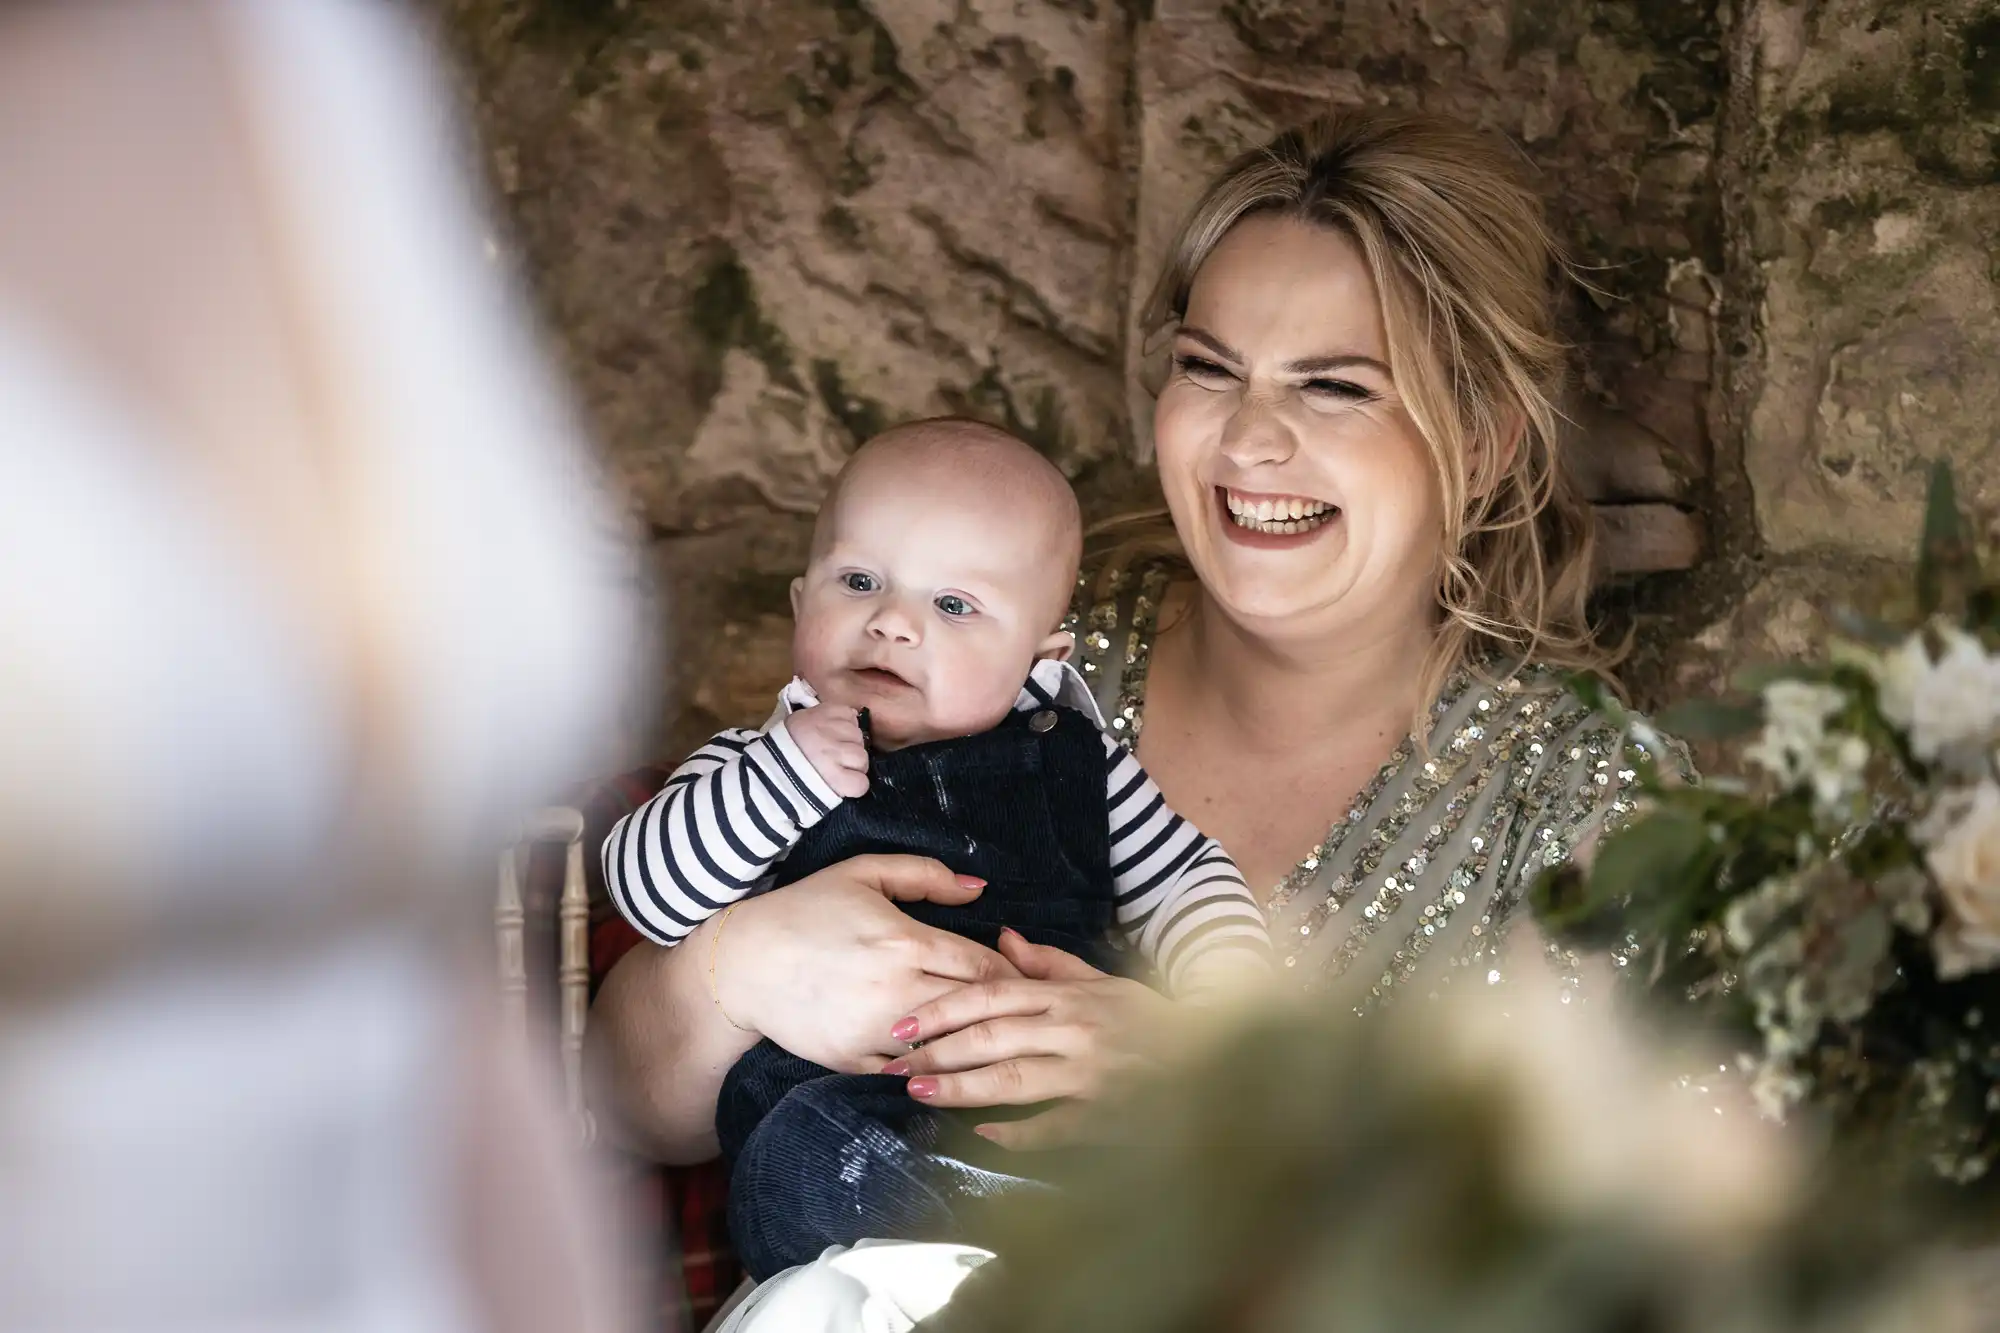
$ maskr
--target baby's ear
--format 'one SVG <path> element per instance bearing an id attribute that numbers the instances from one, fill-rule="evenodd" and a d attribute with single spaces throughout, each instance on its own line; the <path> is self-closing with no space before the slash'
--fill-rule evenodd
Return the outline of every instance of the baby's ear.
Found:
<path id="1" fill-rule="evenodd" d="M 1075 637 L 1067 631 L 1059 631 L 1053 633 L 1043 640 L 1037 651 L 1037 660 L 1048 659 L 1066 663 L 1073 655 L 1076 645 Z"/>
<path id="2" fill-rule="evenodd" d="M 792 612 L 796 621 L 799 614 L 805 583 L 803 576 L 793 578 L 789 586 L 789 595 Z"/>

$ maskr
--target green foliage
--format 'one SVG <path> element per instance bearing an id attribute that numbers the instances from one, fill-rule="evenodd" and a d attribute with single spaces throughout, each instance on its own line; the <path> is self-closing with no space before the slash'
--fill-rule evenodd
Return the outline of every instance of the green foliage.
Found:
<path id="1" fill-rule="evenodd" d="M 1917 593 L 1920 613 L 1926 618 L 1948 609 L 1948 600 L 1967 596 L 1979 578 L 1978 560 L 1973 548 L 1971 527 L 1957 505 L 1953 477 L 1948 465 L 1941 460 L 1934 464 L 1927 497 L 1917 572 Z"/>
<path id="2" fill-rule="evenodd" d="M 711 263 L 689 298 L 688 313 L 690 325 L 699 342 L 719 366 L 721 353 L 735 347 L 753 354 L 764 366 L 772 381 L 799 394 L 805 392 L 793 364 L 791 348 L 782 331 L 766 318 L 757 300 L 753 280 L 734 251 L 726 251 Z M 714 385 L 702 397 L 712 397 Z"/>
<path id="3" fill-rule="evenodd" d="M 1709 741 L 1733 739 L 1755 731 L 1763 723 L 1763 708 L 1757 704 L 1742 704 L 1714 701 L 1687 701 L 1670 707 L 1658 714 L 1657 723 L 1665 732 L 1690 741 Z"/>
<path id="4" fill-rule="evenodd" d="M 1859 1151 L 1905 1190 L 1926 1191 L 1944 1180 L 1988 1201 L 1987 1219 L 2000 1229 L 2000 965 L 1943 964 L 1941 937 L 1955 910 L 1930 873 L 1920 823 L 2000 774 L 2000 735 L 1977 736 L 1953 758 L 1917 759 L 1907 712 L 1884 712 L 1884 682 L 1894 675 L 1904 695 L 1923 690 L 1944 629 L 1994 635 L 2000 587 L 1982 577 L 1973 527 L 1957 504 L 1950 470 L 1934 469 L 1914 577 L 1922 623 L 1897 627 L 1851 611 L 1835 619 L 1849 637 L 1827 660 L 1777 663 L 1740 671 L 1731 682 L 1738 698 L 1680 703 L 1659 715 L 1662 728 L 1712 743 L 1747 740 L 1748 780 L 1678 786 L 1647 777 L 1642 812 L 1602 843 L 1593 865 L 1551 870 L 1532 888 L 1531 905 L 1552 933 L 1575 946 L 1625 942 L 1650 964 L 1627 972 L 1668 1006 L 1700 1005 L 1725 1024 L 1749 1020 L 1758 1087 L 1772 1105 L 1820 1120 L 1831 1133 L 1834 1157 Z M 1647 729 L 1617 707 L 1598 682 L 1584 680 L 1576 692 L 1639 738 Z"/>

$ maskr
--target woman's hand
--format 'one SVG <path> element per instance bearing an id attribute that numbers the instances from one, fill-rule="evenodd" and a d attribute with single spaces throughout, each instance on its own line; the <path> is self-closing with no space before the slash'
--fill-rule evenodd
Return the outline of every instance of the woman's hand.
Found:
<path id="1" fill-rule="evenodd" d="M 784 889 L 742 902 L 733 912 L 714 951 L 716 997 L 729 1020 L 767 1036 L 792 1053 L 845 1073 L 871 1072 L 906 1047 L 889 1033 L 896 1020 L 966 984 L 1019 980 L 1014 964 L 983 946 L 914 921 L 894 906 L 895 900 L 964 903 L 977 897 L 983 882 L 955 875 L 940 862 L 911 855 L 861 856 L 830 867 Z"/>
<path id="2" fill-rule="evenodd" d="M 983 1107 L 1068 1099 L 1064 1105 L 1024 1121 L 979 1125 L 978 1133 L 1012 1149 L 1048 1146 L 1073 1137 L 1078 1122 L 1111 1075 L 1147 1061 L 1152 1038 L 1164 1027 L 1171 1011 L 1167 1000 L 1138 982 L 1107 975 L 1061 950 L 1031 944 L 1010 930 L 1001 936 L 1001 951 L 1021 976 L 958 987 L 913 1011 L 887 1034 L 897 1042 L 924 1041 L 924 1046 L 889 1063 L 882 1072 L 911 1075 L 909 1093 L 928 1104 L 943 1107 Z"/>
<path id="3" fill-rule="evenodd" d="M 593 1003 L 585 1050 L 594 1106 L 607 1136 L 638 1154 L 674 1164 L 703 1161 L 717 1153 L 714 1120 L 717 1097 L 728 1070 L 762 1033 L 800 1055 L 842 1071 L 867 1072 L 906 1048 L 887 1031 L 901 1017 L 961 984 L 1015 977 L 1015 969 L 999 953 L 911 920 L 893 906 L 892 899 L 961 903 L 978 896 L 978 882 L 959 879 L 937 861 L 905 856 L 873 856 L 841 863 L 710 919 L 674 949 L 638 944 L 611 970 Z"/>

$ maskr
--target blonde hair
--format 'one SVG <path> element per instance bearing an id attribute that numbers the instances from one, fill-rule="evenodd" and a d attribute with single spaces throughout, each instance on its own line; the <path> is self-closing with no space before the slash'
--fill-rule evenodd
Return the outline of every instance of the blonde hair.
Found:
<path id="1" fill-rule="evenodd" d="M 1432 458 L 1443 500 L 1444 526 L 1437 595 L 1441 623 L 1423 674 L 1424 710 L 1462 665 L 1485 671 L 1529 659 L 1571 669 L 1603 670 L 1619 655 L 1599 643 L 1585 615 L 1593 548 L 1591 515 L 1557 458 L 1566 347 L 1555 333 L 1552 275 L 1569 269 L 1518 157 L 1504 141 L 1445 118 L 1371 109 L 1330 113 L 1234 160 L 1206 190 L 1181 227 L 1142 315 L 1148 355 L 1164 358 L 1172 329 L 1185 313 L 1195 275 L 1232 227 L 1251 215 L 1277 215 L 1336 229 L 1357 243 L 1379 291 L 1392 375 Z M 1155 510 L 1094 528 L 1093 545 L 1115 543 L 1114 563 L 1176 548 Z"/>

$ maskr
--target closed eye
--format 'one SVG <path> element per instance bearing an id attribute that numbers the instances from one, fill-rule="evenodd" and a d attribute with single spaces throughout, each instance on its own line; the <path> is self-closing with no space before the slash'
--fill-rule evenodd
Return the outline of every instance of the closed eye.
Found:
<path id="1" fill-rule="evenodd" d="M 1344 380 L 1317 378 L 1306 382 L 1302 387 L 1306 392 L 1315 396 L 1335 398 L 1351 402 L 1370 402 L 1379 396 L 1376 392 L 1361 385 Z"/>
<path id="2" fill-rule="evenodd" d="M 1176 367 L 1183 376 L 1196 384 L 1211 388 L 1223 388 L 1236 381 L 1236 376 L 1221 365 L 1205 358 L 1188 354 L 1179 354 L 1174 358 Z"/>

